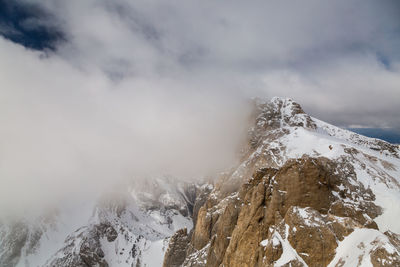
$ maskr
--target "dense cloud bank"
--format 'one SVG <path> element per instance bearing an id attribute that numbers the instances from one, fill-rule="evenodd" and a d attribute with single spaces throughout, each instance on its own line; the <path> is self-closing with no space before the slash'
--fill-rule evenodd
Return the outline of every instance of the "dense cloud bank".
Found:
<path id="1" fill-rule="evenodd" d="M 20 21 L 16 29 L 15 23 L 0 23 L 0 35 L 7 37 L 7 32 L 22 34 L 29 29 L 53 28 L 62 38 L 59 43 L 52 40 L 51 50 L 32 50 L 25 47 L 26 43 L 0 37 L 0 118 L 2 122 L 0 146 L 0 195 L 1 211 L 14 206 L 26 207 L 27 203 L 43 203 L 56 196 L 89 192 L 119 179 L 136 176 L 170 174 L 185 177 L 196 177 L 216 172 L 227 167 L 234 160 L 238 145 L 245 134 L 246 119 L 249 113 L 248 98 L 255 97 L 287 96 L 294 98 L 312 115 L 340 126 L 385 127 L 400 128 L 400 50 L 400 6 L 397 1 L 309 1 L 305 2 L 267 1 L 244 2 L 240 1 L 131 1 L 91 0 L 87 1 L 19 0 L 16 5 L 33 5 L 46 15 Z"/>

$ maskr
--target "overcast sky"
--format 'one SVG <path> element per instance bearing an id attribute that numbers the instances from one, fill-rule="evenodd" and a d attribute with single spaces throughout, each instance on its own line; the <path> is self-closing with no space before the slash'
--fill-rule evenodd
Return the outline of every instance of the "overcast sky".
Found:
<path id="1" fill-rule="evenodd" d="M 307 111 L 320 118 L 341 126 L 357 125 L 372 127 L 389 127 L 400 128 L 400 74 L 400 3 L 396 1 L 341 0 L 335 1 L 255 1 L 250 4 L 244 1 L 163 1 L 145 0 L 141 1 L 81 0 L 64 1 L 48 0 L 16 0 L 14 5 L 27 8 L 31 14 L 19 22 L 17 26 L 2 22 L 0 28 L 2 32 L 13 31 L 27 33 L 53 32 L 57 38 L 46 43 L 56 50 L 33 63 L 37 69 L 44 68 L 46 61 L 58 61 L 62 64 L 70 64 L 77 72 L 103 75 L 116 89 L 119 83 L 129 79 L 144 79 L 151 82 L 167 79 L 180 84 L 188 91 L 199 85 L 195 90 L 219 90 L 246 96 L 288 96 L 301 103 Z M 2 39 L 2 55 L 16 53 L 22 54 L 27 52 L 8 51 Z M 27 84 L 41 81 L 31 81 L 23 77 Z M 18 76 L 20 69 L 13 69 L 13 73 Z M 167 85 L 161 84 L 164 90 L 170 90 Z M 3 60 L 1 68 L 8 68 Z M 66 76 L 59 73 L 47 73 L 53 75 Z"/>
<path id="2" fill-rule="evenodd" d="M 246 100 L 250 98 L 280 96 L 294 98 L 310 115 L 343 127 L 385 127 L 400 129 L 400 1 L 350 0 L 326 1 L 250 1 L 72 0 L 0 0 L 0 64 L 1 172 L 3 183 L 8 185 L 2 195 L 12 194 L 18 191 L 22 182 L 32 186 L 53 188 L 59 185 L 48 183 L 54 176 L 75 177 L 74 183 L 81 183 L 84 177 L 129 176 L 133 169 L 157 169 L 172 173 L 176 164 L 187 166 L 182 175 L 187 175 L 186 170 L 198 171 L 209 165 L 217 169 L 226 163 L 234 151 L 234 144 L 242 137 L 243 123 L 248 113 Z"/>

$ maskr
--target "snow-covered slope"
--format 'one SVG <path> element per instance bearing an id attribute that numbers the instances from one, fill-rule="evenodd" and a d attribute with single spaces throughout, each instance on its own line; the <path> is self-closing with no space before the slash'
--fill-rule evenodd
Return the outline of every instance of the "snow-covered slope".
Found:
<path id="1" fill-rule="evenodd" d="M 255 129 L 252 131 L 261 131 L 265 134 L 260 145 L 249 159 L 257 158 L 257 161 L 265 160 L 278 168 L 283 165 L 288 159 L 297 158 L 307 155 L 314 157 L 325 157 L 338 162 L 350 162 L 356 174 L 355 180 L 362 183 L 365 188 L 370 188 L 376 197 L 375 203 L 383 209 L 383 214 L 375 220 L 382 231 L 390 230 L 400 234 L 400 225 L 398 221 L 400 217 L 400 175 L 400 152 L 399 147 L 378 139 L 366 137 L 332 125 L 311 117 L 304 113 L 293 114 L 299 111 L 299 105 L 290 99 L 272 98 L 257 121 L 258 128 L 265 119 L 265 114 L 270 114 L 271 110 L 279 110 L 281 117 L 279 121 L 280 127 L 273 130 L 279 133 L 284 132 L 279 138 L 271 138 L 270 131 L 266 130 Z M 255 167 L 261 167 L 262 163 L 256 163 Z"/>
<path id="2" fill-rule="evenodd" d="M 103 194 L 97 199 L 64 205 L 46 216 L 42 216 L 33 220 L 3 221 L 0 227 L 0 266 L 18 266 L 22 267 L 47 266 L 162 266 L 163 256 L 168 243 L 168 239 L 178 230 L 182 228 L 192 229 L 192 212 L 196 193 L 198 186 L 194 184 L 180 182 L 169 177 L 153 179 L 146 179 L 146 182 L 135 180 L 126 185 Z"/>
<path id="3" fill-rule="evenodd" d="M 275 140 L 265 140 L 259 151 L 256 151 L 254 157 L 258 157 L 257 153 L 270 153 L 275 166 L 282 166 L 288 159 L 295 158 L 299 158 L 306 154 L 313 157 L 325 157 L 338 162 L 347 162 L 351 163 L 356 174 L 356 181 L 361 182 L 365 188 L 370 188 L 376 197 L 375 203 L 379 206 L 383 208 L 383 214 L 375 220 L 381 230 L 385 231 L 389 229 L 400 234 L 400 225 L 398 221 L 400 218 L 400 180 L 400 166 L 399 151 L 397 147 L 389 144 L 381 140 L 365 137 L 312 118 L 316 124 L 316 128 L 312 129 L 300 127 L 288 127 L 288 133 Z"/>

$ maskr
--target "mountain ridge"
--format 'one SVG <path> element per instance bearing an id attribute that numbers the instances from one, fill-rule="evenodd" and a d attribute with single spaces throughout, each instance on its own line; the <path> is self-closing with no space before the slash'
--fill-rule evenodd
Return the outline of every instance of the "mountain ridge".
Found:
<path id="1" fill-rule="evenodd" d="M 182 266 L 379 266 L 393 266 L 400 263 L 400 249 L 398 245 L 399 231 L 397 221 L 400 211 L 396 204 L 400 201 L 399 178 L 400 163 L 398 147 L 381 140 L 364 137 L 313 118 L 306 114 L 297 103 L 290 99 L 274 98 L 269 102 L 256 102 L 255 125 L 250 131 L 249 146 L 239 166 L 230 173 L 220 178 L 204 206 L 199 210 L 198 221 L 190 235 L 185 259 L 181 259 Z M 344 247 L 366 248 L 349 252 Z M 163 263 L 169 262 L 167 257 Z M 373 236 L 372 241 L 367 236 Z"/>

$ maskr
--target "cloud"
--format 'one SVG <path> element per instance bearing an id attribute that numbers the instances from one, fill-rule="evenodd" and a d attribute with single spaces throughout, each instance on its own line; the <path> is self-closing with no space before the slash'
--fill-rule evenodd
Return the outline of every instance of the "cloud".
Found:
<path id="1" fill-rule="evenodd" d="M 298 71 L 292 70 L 278 70 L 269 73 L 264 76 L 260 86 L 267 89 L 270 95 L 282 94 L 289 95 L 302 104 L 306 111 L 315 117 L 322 119 L 338 126 L 347 127 L 352 124 L 357 124 L 365 127 L 380 128 L 390 127 L 395 128 L 400 126 L 400 120 L 397 115 L 400 111 L 397 103 L 400 98 L 400 76 L 399 69 L 396 65 L 389 69 L 372 56 L 354 56 L 332 60 L 322 68 L 313 68 L 309 70 Z"/>
<path id="2" fill-rule="evenodd" d="M 0 146 L 0 212 L 5 212 L 7 208 L 39 206 L 54 199 L 80 194 L 93 194 L 116 180 L 134 176 L 170 174 L 183 177 L 202 176 L 226 168 L 233 160 L 246 130 L 246 120 L 249 113 L 247 98 L 254 97 L 289 96 L 300 102 L 311 115 L 341 126 L 353 125 L 400 128 L 398 100 L 400 96 L 399 6 L 396 1 L 377 2 L 360 0 L 325 2 L 316 1 L 298 2 L 256 1 L 251 3 L 240 1 L 203 1 L 199 2 L 146 0 L 132 1 L 90 0 L 86 1 L 18 0 L 18 5 L 31 4 L 41 7 L 48 15 L 43 21 L 39 16 L 23 24 L 30 29 L 51 25 L 65 38 L 65 42 L 59 42 L 53 51 L 33 51 L 0 37 L 0 118 L 2 122 Z"/>
<path id="3" fill-rule="evenodd" d="M 195 84 L 201 84 L 206 91 L 208 87 L 218 87 L 222 91 L 250 96 L 268 96 L 280 95 L 294 98 L 305 106 L 313 115 L 338 125 L 361 124 L 371 127 L 389 127 L 400 128 L 400 122 L 397 115 L 400 110 L 396 101 L 400 96 L 399 86 L 400 42 L 400 5 L 395 1 L 387 1 L 383 4 L 372 1 L 337 1 L 326 3 L 315 1 L 289 3 L 269 1 L 257 1 L 251 4 L 239 1 L 204 1 L 200 4 L 177 1 L 118 1 L 98 1 L 69 1 L 64 3 L 47 1 L 45 7 L 53 12 L 58 19 L 64 22 L 64 30 L 70 38 L 66 44 L 59 47 L 58 52 L 60 56 L 83 69 L 99 69 L 115 81 L 130 77 L 139 77 L 151 80 L 167 77 L 187 84 L 186 91 Z"/>
<path id="4" fill-rule="evenodd" d="M 39 52 L 34 52 L 0 38 L 0 51 L 4 55 L 0 66 L 0 118 L 2 122 L 0 146 L 0 177 L 2 177 L 0 189 L 0 210 L 31 207 L 32 202 L 36 208 L 63 197 L 93 194 L 121 180 L 144 176 L 172 175 L 186 179 L 196 179 L 204 175 L 211 175 L 230 166 L 238 149 L 238 144 L 246 133 L 244 125 L 248 111 L 245 104 L 237 97 L 211 91 L 199 91 L 194 85 L 190 93 L 186 92 L 185 85 L 173 80 L 163 79 L 157 80 L 127 79 L 116 84 L 99 72 L 82 72 L 56 57 L 45 57 Z"/>

